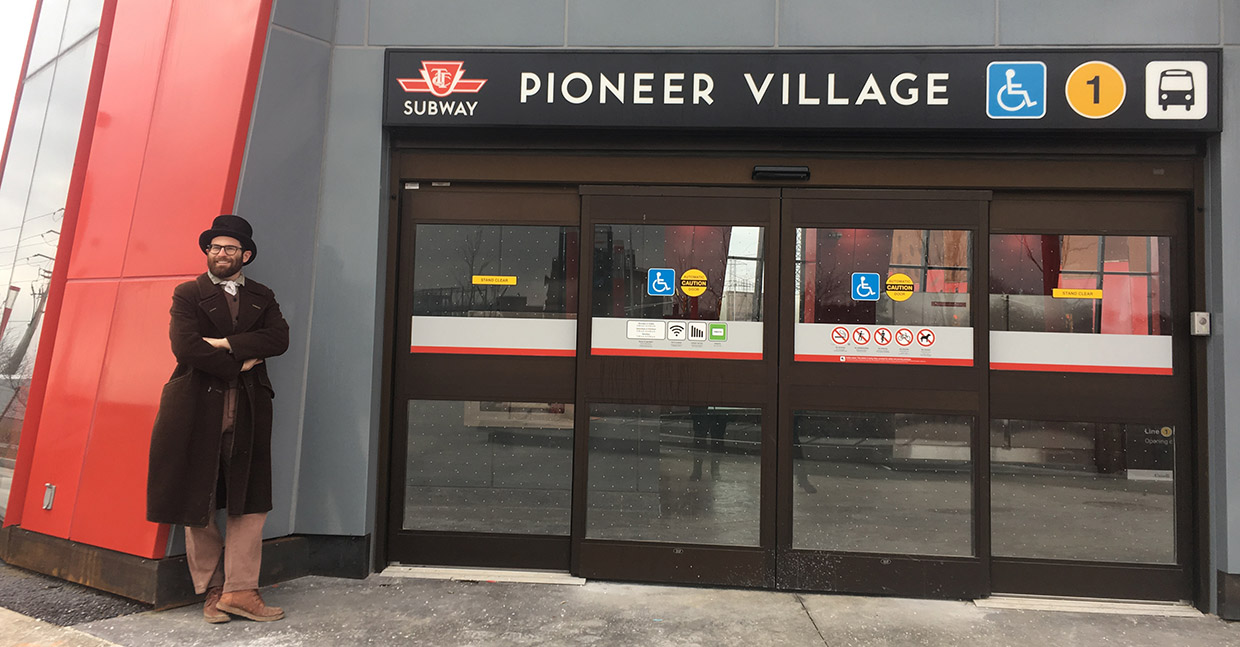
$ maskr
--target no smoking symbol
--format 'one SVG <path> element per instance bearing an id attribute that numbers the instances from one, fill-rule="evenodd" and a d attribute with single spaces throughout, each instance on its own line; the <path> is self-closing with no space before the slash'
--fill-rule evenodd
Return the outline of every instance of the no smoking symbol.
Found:
<path id="1" fill-rule="evenodd" d="M 903 328 L 898 330 L 895 337 L 898 344 L 902 346 L 909 346 L 913 340 L 913 334 L 908 328 Z"/>
<path id="2" fill-rule="evenodd" d="M 846 328 L 838 327 L 833 330 L 831 337 L 833 342 L 834 342 L 838 345 L 842 345 L 848 342 L 849 336 L 849 332 Z"/>
<path id="3" fill-rule="evenodd" d="M 891 332 L 885 328 L 880 328 L 875 331 L 874 336 L 876 343 L 880 345 L 888 345 L 892 339 Z"/>
<path id="4" fill-rule="evenodd" d="M 933 345 L 935 340 L 935 336 L 934 332 L 928 329 L 921 329 L 917 335 L 918 344 L 924 347 L 929 347 Z"/>
<path id="5" fill-rule="evenodd" d="M 858 345 L 866 345 L 870 340 L 870 330 L 863 328 L 857 328 L 852 332 L 853 341 Z"/>

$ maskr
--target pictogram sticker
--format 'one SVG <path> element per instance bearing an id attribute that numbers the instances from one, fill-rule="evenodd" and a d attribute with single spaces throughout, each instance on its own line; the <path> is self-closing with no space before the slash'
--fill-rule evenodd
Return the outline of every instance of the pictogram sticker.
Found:
<path id="1" fill-rule="evenodd" d="M 901 273 L 896 273 L 887 278 L 885 289 L 888 297 L 897 302 L 902 302 L 907 300 L 912 296 L 914 289 L 913 281 L 908 275 Z"/>
<path id="2" fill-rule="evenodd" d="M 855 344 L 860 345 L 868 344 L 871 338 L 871 334 L 869 330 L 865 328 L 857 328 L 852 331 L 852 338 Z"/>
<path id="3" fill-rule="evenodd" d="M 1126 97 L 1126 85 L 1124 77 L 1116 67 L 1107 62 L 1095 60 L 1081 64 L 1069 76 L 1065 85 L 1065 92 L 1069 105 L 1077 114 L 1092 119 L 1101 119 L 1109 116 L 1119 109 Z"/>
<path id="4" fill-rule="evenodd" d="M 842 345 L 848 342 L 850 335 L 848 329 L 843 327 L 836 327 L 831 333 L 832 341 L 838 345 Z"/>
<path id="5" fill-rule="evenodd" d="M 901 346 L 909 346 L 913 341 L 913 334 L 908 328 L 901 328 L 896 332 L 895 337 L 897 343 Z"/>
<path id="6" fill-rule="evenodd" d="M 887 328 L 877 328 L 874 333 L 874 339 L 877 344 L 881 346 L 886 346 L 891 342 L 893 337 L 891 331 Z"/>
<path id="7" fill-rule="evenodd" d="M 933 331 L 928 329 L 922 329 L 918 331 L 916 338 L 919 345 L 927 348 L 933 345 L 935 341 L 935 335 Z"/>

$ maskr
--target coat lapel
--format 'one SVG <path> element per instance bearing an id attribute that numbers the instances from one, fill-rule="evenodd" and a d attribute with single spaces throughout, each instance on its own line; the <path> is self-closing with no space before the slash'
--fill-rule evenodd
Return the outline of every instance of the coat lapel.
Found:
<path id="1" fill-rule="evenodd" d="M 206 315 L 218 332 L 219 336 L 226 336 L 233 331 L 231 315 L 227 304 L 220 288 L 213 284 L 205 273 L 197 278 L 197 282 L 200 294 L 199 307 Z"/>
<path id="2" fill-rule="evenodd" d="M 238 303 L 239 308 L 236 332 L 241 332 L 250 330 L 262 314 L 267 305 L 266 298 L 251 289 L 251 283 L 240 286 Z"/>

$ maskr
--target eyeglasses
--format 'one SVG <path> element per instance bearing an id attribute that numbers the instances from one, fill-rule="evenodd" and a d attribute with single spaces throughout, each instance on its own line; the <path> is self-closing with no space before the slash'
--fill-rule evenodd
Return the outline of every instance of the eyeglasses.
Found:
<path id="1" fill-rule="evenodd" d="M 232 245 L 220 246 L 222 245 L 211 244 L 206 249 L 207 253 L 219 255 L 222 251 L 223 255 L 234 256 L 242 249 L 240 247 Z"/>

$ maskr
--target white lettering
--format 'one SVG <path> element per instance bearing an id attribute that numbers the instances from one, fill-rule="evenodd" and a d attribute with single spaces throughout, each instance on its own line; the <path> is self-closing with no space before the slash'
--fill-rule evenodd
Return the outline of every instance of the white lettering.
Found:
<path id="1" fill-rule="evenodd" d="M 848 98 L 837 97 L 835 94 L 835 73 L 828 73 L 827 100 L 828 105 L 848 105 Z"/>
<path id="2" fill-rule="evenodd" d="M 789 105 L 789 95 L 790 85 L 789 81 L 790 77 L 790 73 L 782 73 L 782 105 Z"/>
<path id="3" fill-rule="evenodd" d="M 476 101 L 467 102 L 468 108 L 468 115 L 473 116 L 477 103 Z"/>
<path id="4" fill-rule="evenodd" d="M 756 103 L 760 105 L 774 75 L 773 73 L 768 73 L 765 78 L 760 89 L 756 87 L 751 73 L 745 73 L 745 78 Z"/>
<path id="5" fill-rule="evenodd" d="M 652 91 L 652 86 L 650 82 L 654 79 L 654 73 L 634 73 L 633 104 L 653 104 L 653 97 L 649 96 Z"/>
<path id="6" fill-rule="evenodd" d="M 866 101 L 875 100 L 881 105 L 886 105 L 886 101 L 882 94 L 877 82 L 872 73 L 868 78 L 854 105 L 860 105 Z"/>
<path id="7" fill-rule="evenodd" d="M 407 116 L 413 113 L 412 101 L 404 101 L 404 110 L 403 114 Z"/>
<path id="8" fill-rule="evenodd" d="M 625 102 L 624 96 L 625 76 L 622 72 L 617 78 L 617 84 L 613 85 L 609 79 L 604 75 L 600 73 L 600 103 L 606 103 L 608 92 L 621 103 Z"/>
<path id="9" fill-rule="evenodd" d="M 521 80 L 520 103 L 525 104 L 528 98 L 539 92 L 541 85 L 541 81 L 536 74 L 528 72 L 521 72 Z"/>
<path id="10" fill-rule="evenodd" d="M 707 105 L 713 104 L 713 100 L 710 95 L 713 90 L 714 85 L 713 78 L 707 74 L 700 74 L 694 73 L 693 105 L 697 105 L 701 101 L 705 101 Z"/>
<path id="11" fill-rule="evenodd" d="M 799 90 L 798 105 L 820 105 L 820 99 L 816 97 L 810 98 L 806 96 L 806 73 L 801 73 L 798 80 Z"/>
<path id="12" fill-rule="evenodd" d="M 664 76 L 664 81 L 663 104 L 684 104 L 683 97 L 673 95 L 683 91 L 682 82 L 685 76 L 683 73 L 666 73 Z"/>
<path id="13" fill-rule="evenodd" d="M 574 104 L 581 104 L 588 100 L 593 91 L 593 83 L 586 75 L 580 72 L 575 72 L 566 76 L 561 84 L 561 92 L 567 101 Z M 581 81 L 584 85 L 584 93 L 574 96 L 570 90 L 570 84 L 574 81 Z"/>
<path id="14" fill-rule="evenodd" d="M 547 103 L 552 104 L 554 100 L 555 74 L 552 72 L 547 73 Z"/>
<path id="15" fill-rule="evenodd" d="M 901 105 L 912 105 L 918 102 L 919 95 L 919 91 L 917 87 L 910 87 L 906 95 L 901 95 L 899 84 L 903 82 L 913 82 L 917 80 L 917 75 L 910 73 L 903 73 L 896 76 L 892 81 L 890 85 L 890 93 L 894 101 Z"/>
<path id="16" fill-rule="evenodd" d="M 949 101 L 948 97 L 944 96 L 940 98 L 938 95 L 946 93 L 948 89 L 946 83 L 949 79 L 949 73 L 931 73 L 927 75 L 927 105 L 948 105 Z M 943 82 L 940 85 L 939 81 Z"/>

